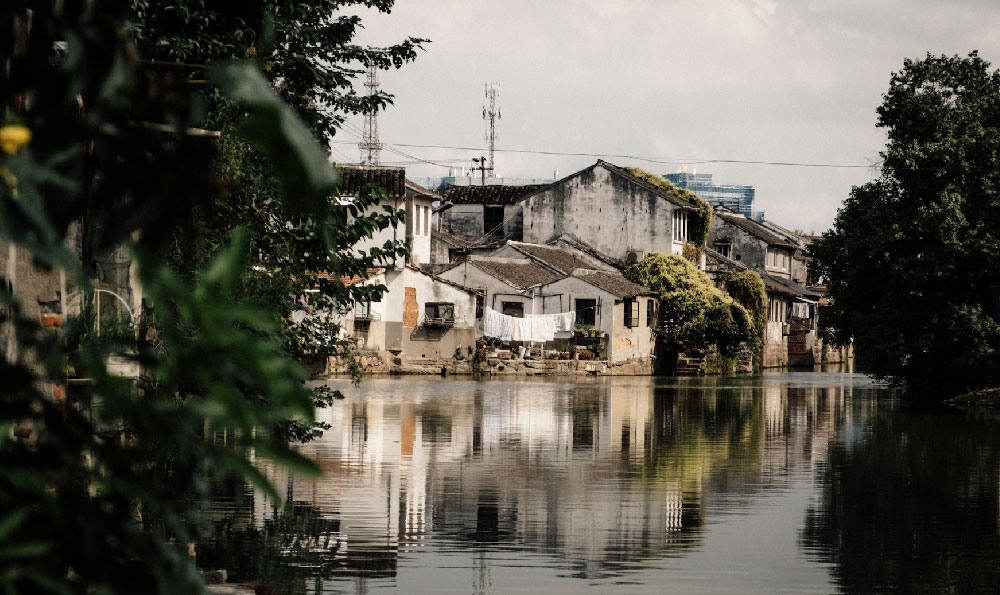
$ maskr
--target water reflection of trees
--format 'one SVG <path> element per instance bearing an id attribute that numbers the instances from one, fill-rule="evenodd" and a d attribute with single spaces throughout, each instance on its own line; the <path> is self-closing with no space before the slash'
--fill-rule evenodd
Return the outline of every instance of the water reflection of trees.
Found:
<path id="1" fill-rule="evenodd" d="M 202 568 L 226 569 L 232 581 L 253 582 L 270 585 L 286 595 L 305 593 L 307 585 L 312 585 L 316 592 L 325 580 L 331 580 L 342 572 L 345 564 L 338 556 L 340 548 L 340 522 L 323 516 L 322 512 L 303 502 L 294 502 L 263 522 L 261 527 L 248 523 L 244 515 L 236 514 L 223 516 L 214 523 L 214 533 L 203 537 L 197 548 L 198 562 Z M 392 570 L 395 571 L 395 560 L 391 560 Z"/>
<path id="2" fill-rule="evenodd" d="M 847 593 L 995 593 L 1000 582 L 1000 527 L 998 521 L 998 476 L 1000 433 L 996 421 L 933 413 L 901 412 L 874 416 L 866 433 L 854 441 L 843 441 L 830 452 L 829 464 L 821 476 L 823 484 L 821 501 L 807 512 L 801 542 L 819 559 L 834 565 L 832 572 L 841 589 Z"/>
<path id="3" fill-rule="evenodd" d="M 701 545 L 713 498 L 752 498 L 798 465 L 815 465 L 843 413 L 843 390 L 824 386 L 789 390 L 786 384 L 709 378 L 658 386 L 652 380 L 624 380 L 590 384 L 468 384 L 473 390 L 436 389 L 345 400 L 327 412 L 332 427 L 323 439 L 309 445 L 306 452 L 317 459 L 327 475 L 318 482 L 277 478 L 291 500 L 305 500 L 337 524 L 326 527 L 336 534 L 338 547 L 320 567 L 325 576 L 395 577 L 398 552 L 426 545 L 456 543 L 470 551 L 532 551 L 558 558 L 557 566 L 575 576 L 591 578 L 618 575 L 644 566 L 648 560 L 683 554 Z M 260 530 L 263 516 L 255 515 L 253 523 Z"/>

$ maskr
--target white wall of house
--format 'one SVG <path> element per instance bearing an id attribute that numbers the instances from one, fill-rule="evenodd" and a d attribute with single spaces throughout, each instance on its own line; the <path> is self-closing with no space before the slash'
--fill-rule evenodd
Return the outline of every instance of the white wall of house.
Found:
<path id="1" fill-rule="evenodd" d="M 394 322 L 404 322 L 406 303 L 406 288 L 412 288 L 415 292 L 418 316 L 423 318 L 426 302 L 449 302 L 455 304 L 455 327 L 474 327 L 476 322 L 475 311 L 475 296 L 464 290 L 442 282 L 429 275 L 409 268 L 396 271 L 387 271 L 386 276 L 386 285 L 389 289 L 383 299 L 388 319 Z"/>
<path id="2" fill-rule="evenodd" d="M 410 252 L 410 262 L 417 265 L 431 263 L 431 231 L 433 227 L 432 222 L 432 200 L 418 194 L 407 198 L 406 211 L 406 236 L 409 242 Z"/>
<path id="3" fill-rule="evenodd" d="M 493 276 L 481 270 L 466 260 L 438 276 L 442 278 L 478 291 L 485 291 L 485 305 L 497 311 L 502 311 L 502 302 L 517 302 L 523 304 L 524 314 L 534 314 L 541 313 L 534 310 L 534 301 L 531 290 L 524 291 L 508 284 Z"/>
<path id="4" fill-rule="evenodd" d="M 632 359 L 647 358 L 651 355 L 655 340 L 647 318 L 647 304 L 652 298 L 641 296 L 634 298 L 638 303 L 638 323 L 633 327 L 625 327 L 625 300 L 592 285 L 581 279 L 570 276 L 540 287 L 535 298 L 537 313 L 550 314 L 577 310 L 577 300 L 596 300 L 599 307 L 594 311 L 594 326 L 609 337 L 608 350 L 610 359 L 615 362 L 626 361 Z"/>
<path id="5" fill-rule="evenodd" d="M 519 202 L 523 210 L 523 242 L 544 243 L 562 234 L 570 234 L 602 254 L 624 262 L 629 251 L 681 254 L 684 242 L 674 240 L 674 212 L 683 209 L 674 203 L 598 164 Z"/>
<path id="6" fill-rule="evenodd" d="M 360 254 L 368 254 L 371 248 L 382 248 L 386 242 L 398 241 L 405 242 L 406 238 L 406 224 L 397 224 L 374 232 L 372 237 L 363 239 L 354 245 L 354 250 Z M 405 199 L 387 199 L 376 205 L 371 206 L 364 211 L 364 215 L 385 214 L 384 205 L 401 210 L 405 207 Z M 405 260 L 400 256 L 379 265 L 382 266 L 391 266 L 395 268 L 402 268 L 405 264 Z M 427 251 L 429 260 L 429 237 Z"/>

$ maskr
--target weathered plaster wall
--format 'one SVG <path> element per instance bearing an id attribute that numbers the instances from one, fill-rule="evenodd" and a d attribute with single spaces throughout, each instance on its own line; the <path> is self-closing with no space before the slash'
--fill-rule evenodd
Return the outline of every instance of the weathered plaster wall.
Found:
<path id="1" fill-rule="evenodd" d="M 766 368 L 779 367 L 784 367 L 788 365 L 788 344 L 787 337 L 783 335 L 782 330 L 783 323 L 768 321 L 766 325 L 765 340 L 763 348 L 763 356 L 762 367 Z"/>
<path id="2" fill-rule="evenodd" d="M 614 311 L 614 331 L 612 335 L 612 346 L 611 359 L 616 362 L 640 358 L 649 358 L 653 351 L 655 338 L 647 319 L 647 305 L 653 298 L 642 296 L 635 298 L 639 303 L 639 324 L 634 327 L 625 327 L 625 302 L 617 302 Z"/>
<path id="3" fill-rule="evenodd" d="M 380 248 L 388 241 L 405 242 L 407 237 L 406 224 L 397 224 L 374 232 L 372 237 L 364 239 L 354 245 L 354 251 L 363 254 L 368 254 L 371 248 L 376 247 Z M 368 208 L 364 213 L 365 215 L 384 214 L 383 204 L 390 206 L 394 209 L 405 209 L 405 199 L 386 200 L 379 204 Z M 396 258 L 394 266 L 400 267 L 406 263 L 403 258 Z M 428 244 L 428 260 L 429 258 L 429 242 Z"/>
<path id="4" fill-rule="evenodd" d="M 450 302 L 455 304 L 456 327 L 471 327 L 475 325 L 475 295 L 438 280 L 430 276 L 409 268 L 400 270 L 386 272 L 386 285 L 389 289 L 383 300 L 385 311 L 384 319 L 403 323 L 406 287 L 412 288 L 415 297 L 418 315 L 423 317 L 425 303 L 430 302 Z"/>
<path id="5" fill-rule="evenodd" d="M 523 235 L 523 211 L 520 204 L 514 204 L 504 206 L 504 220 L 503 235 L 504 239 L 518 241 L 522 241 Z"/>
<path id="6" fill-rule="evenodd" d="M 419 359 L 451 358 L 457 347 L 467 347 L 475 344 L 475 295 L 415 270 L 407 268 L 398 270 L 391 270 L 372 279 L 370 283 L 384 283 L 388 289 L 381 302 L 372 303 L 371 311 L 377 318 L 367 323 L 355 321 L 351 315 L 342 324 L 347 333 L 359 339 L 359 347 L 375 351 L 390 350 L 403 351 L 403 357 L 411 357 L 412 353 Z M 455 304 L 455 326 L 445 329 L 426 330 L 420 323 L 427 302 L 447 302 Z"/>
<path id="7" fill-rule="evenodd" d="M 715 243 L 726 242 L 731 244 L 730 258 L 737 261 L 754 270 L 761 272 L 765 271 L 767 247 L 768 243 L 748 233 L 742 229 L 726 221 L 722 217 L 714 216 L 712 222 L 707 246 L 712 247 Z"/>
<path id="8" fill-rule="evenodd" d="M 536 312 L 546 314 L 576 310 L 575 299 L 596 299 L 602 305 L 595 314 L 595 326 L 609 337 L 608 351 L 610 361 L 617 362 L 641 358 L 649 358 L 652 353 L 655 341 L 646 319 L 647 305 L 651 298 L 642 295 L 636 298 L 639 302 L 639 326 L 630 328 L 625 326 L 624 301 L 611 294 L 601 290 L 575 277 L 567 277 L 538 288 L 540 296 L 536 298 Z M 544 310 L 540 305 L 543 298 L 545 302 Z"/>
<path id="9" fill-rule="evenodd" d="M 480 204 L 457 204 L 439 213 L 441 230 L 469 241 L 476 241 L 484 235 L 484 207 Z"/>
<path id="10" fill-rule="evenodd" d="M 610 337 L 614 338 L 616 315 L 615 296 L 599 289 L 575 277 L 567 277 L 540 287 L 540 293 L 545 295 L 545 308 L 542 312 L 540 307 L 538 313 L 549 314 L 576 310 L 576 299 L 596 299 L 601 307 L 595 311 L 595 327 Z"/>
<path id="11" fill-rule="evenodd" d="M 596 166 L 521 201 L 523 209 L 523 237 L 526 242 L 544 243 L 564 233 L 571 234 L 597 251 L 615 259 L 624 260 L 629 251 L 669 253 L 681 253 L 682 247 L 672 241 L 672 214 L 677 206 L 648 190 L 636 185 L 600 166 Z"/>
<path id="12" fill-rule="evenodd" d="M 486 291 L 485 300 L 486 305 L 498 311 L 501 311 L 501 302 L 519 302 L 524 304 L 524 314 L 537 313 L 533 309 L 533 299 L 529 296 L 523 295 L 522 291 L 499 280 L 488 274 L 466 261 L 453 268 L 441 274 L 440 277 L 473 289 Z"/>
<path id="13" fill-rule="evenodd" d="M 406 207 L 406 237 L 410 245 L 410 262 L 414 264 L 431 263 L 431 245 L 430 234 L 432 227 L 432 201 L 414 196 L 408 199 Z"/>

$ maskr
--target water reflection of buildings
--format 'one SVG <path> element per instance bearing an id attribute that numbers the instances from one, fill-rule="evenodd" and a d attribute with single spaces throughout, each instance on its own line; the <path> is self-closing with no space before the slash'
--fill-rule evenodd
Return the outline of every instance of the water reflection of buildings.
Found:
<path id="1" fill-rule="evenodd" d="M 564 384 L 368 381 L 363 392 L 323 412 L 331 428 L 322 439 L 305 447 L 326 472 L 320 481 L 282 479 L 281 486 L 294 500 L 309 503 L 337 522 L 338 574 L 362 577 L 394 577 L 401 552 L 417 552 L 429 545 L 489 551 L 524 550 L 558 556 L 572 575 L 592 577 L 621 573 L 649 558 L 678 553 L 699 545 L 713 495 L 781 481 L 781 476 L 820 462 L 844 412 L 844 389 L 718 380 L 718 384 L 657 386 L 649 379 L 577 385 Z"/>

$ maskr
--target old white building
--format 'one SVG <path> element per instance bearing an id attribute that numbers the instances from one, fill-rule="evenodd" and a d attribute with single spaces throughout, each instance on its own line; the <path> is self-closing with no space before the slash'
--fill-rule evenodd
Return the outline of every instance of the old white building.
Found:
<path id="1" fill-rule="evenodd" d="M 387 242 L 403 242 L 409 247 L 409 258 L 397 257 L 383 264 L 400 267 L 407 263 L 419 265 L 431 262 L 432 203 L 441 199 L 437 194 L 407 180 L 404 168 L 398 167 L 363 165 L 341 165 L 341 201 L 348 203 L 374 191 L 384 192 L 381 202 L 364 210 L 366 215 L 385 213 L 385 207 L 405 212 L 404 222 L 381 229 L 355 245 L 357 251 L 367 253 L 373 248 L 383 248 Z"/>
<path id="2" fill-rule="evenodd" d="M 386 358 L 395 357 L 414 364 L 436 364 L 453 361 L 456 351 L 464 356 L 470 355 L 476 340 L 476 293 L 464 287 L 432 275 L 408 264 L 401 268 L 382 268 L 372 271 L 367 279 L 348 280 L 347 284 L 384 285 L 387 289 L 379 301 L 358 302 L 342 322 L 344 331 L 356 340 L 359 349 L 386 354 Z"/>
<path id="3" fill-rule="evenodd" d="M 594 165 L 573 174 L 527 196 L 519 201 L 522 211 L 522 238 L 525 242 L 543 244 L 562 236 L 570 236 L 599 253 L 621 263 L 634 262 L 648 253 L 681 254 L 688 237 L 688 219 L 697 210 L 682 199 L 662 189 L 648 184 L 619 167 L 604 161 L 599 161 Z"/>

